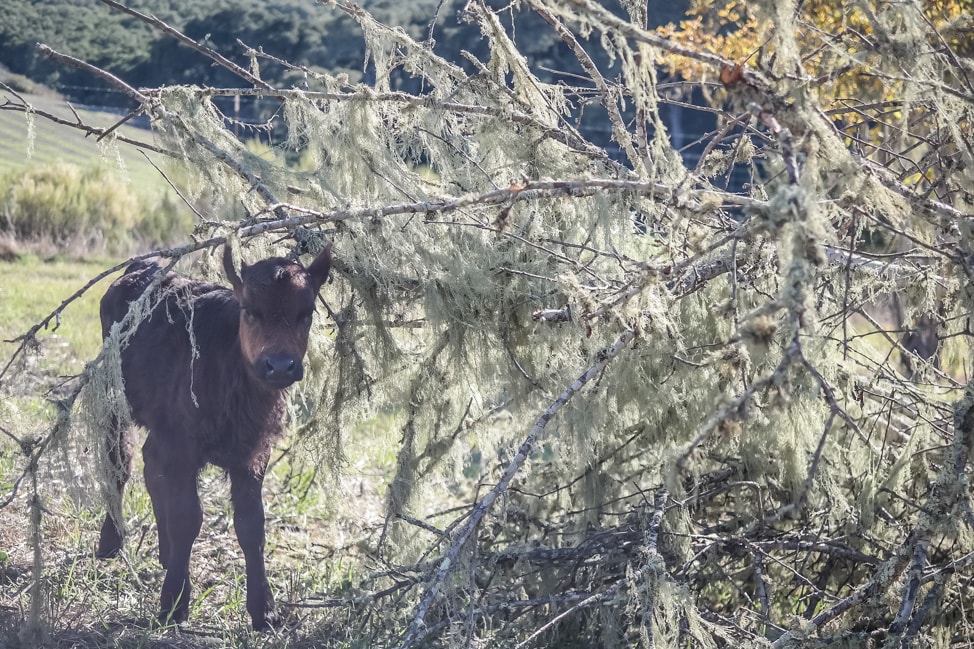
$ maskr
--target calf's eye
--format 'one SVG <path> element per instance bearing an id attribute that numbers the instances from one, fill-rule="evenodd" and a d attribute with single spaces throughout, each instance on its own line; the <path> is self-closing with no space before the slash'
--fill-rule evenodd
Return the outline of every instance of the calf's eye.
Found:
<path id="1" fill-rule="evenodd" d="M 247 324 L 252 325 L 256 323 L 259 319 L 259 314 L 256 313 L 246 308 L 241 308 L 241 312 L 244 320 Z"/>

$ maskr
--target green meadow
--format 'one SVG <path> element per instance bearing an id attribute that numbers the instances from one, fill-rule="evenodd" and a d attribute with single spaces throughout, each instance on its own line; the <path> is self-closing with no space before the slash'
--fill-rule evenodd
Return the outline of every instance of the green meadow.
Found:
<path id="1" fill-rule="evenodd" d="M 167 188 L 165 181 L 139 150 L 129 145 L 116 146 L 111 136 L 98 143 L 95 136 L 70 126 L 59 124 L 38 115 L 29 120 L 26 113 L 8 107 L 0 112 L 0 176 L 27 166 L 55 162 L 68 162 L 82 167 L 93 164 L 102 163 L 117 168 L 121 176 L 141 191 L 158 192 Z M 20 95 L 35 109 L 72 122 L 78 121 L 75 112 L 85 124 L 107 129 L 122 119 L 122 115 L 71 107 L 60 97 L 40 95 Z M 118 135 L 151 144 L 154 140 L 151 131 L 125 124 L 115 130 Z M 146 152 L 156 165 L 164 162 L 157 154 Z M 0 100 L 5 96 L 16 104 L 16 99 L 0 90 Z"/>

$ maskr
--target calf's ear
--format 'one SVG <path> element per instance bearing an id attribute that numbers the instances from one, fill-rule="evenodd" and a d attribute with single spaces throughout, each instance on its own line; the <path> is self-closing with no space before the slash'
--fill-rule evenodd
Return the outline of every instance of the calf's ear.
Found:
<path id="1" fill-rule="evenodd" d="M 223 257 L 223 263 L 224 271 L 239 299 L 242 289 L 242 281 L 234 266 L 233 254 L 230 244 L 224 246 Z M 243 264 L 241 264 L 241 271 L 243 268 Z"/>
<path id="2" fill-rule="evenodd" d="M 324 283 L 327 278 L 331 264 L 331 244 L 329 241 L 307 269 L 314 287 L 316 293 Z"/>

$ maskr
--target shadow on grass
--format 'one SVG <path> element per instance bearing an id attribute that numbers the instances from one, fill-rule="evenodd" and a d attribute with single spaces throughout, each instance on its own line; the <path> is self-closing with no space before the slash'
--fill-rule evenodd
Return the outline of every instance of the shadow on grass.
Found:
<path id="1" fill-rule="evenodd" d="M 54 649 L 97 649 L 110 647 L 117 649 L 207 649 L 232 646 L 298 646 L 285 637 L 277 638 L 269 636 L 263 641 L 250 642 L 243 637 L 246 632 L 235 638 L 228 637 L 225 633 L 183 626 L 159 626 L 153 618 L 133 618 L 84 626 L 63 628 L 55 631 L 44 629 L 42 643 L 26 642 L 21 637 L 27 621 L 20 612 L 12 607 L 0 607 L 0 647 L 14 649 L 25 649 L 39 647 Z"/>

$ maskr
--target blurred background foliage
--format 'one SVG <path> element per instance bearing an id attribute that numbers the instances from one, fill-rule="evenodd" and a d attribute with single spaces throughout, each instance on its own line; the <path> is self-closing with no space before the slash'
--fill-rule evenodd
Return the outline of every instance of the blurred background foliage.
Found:
<path id="1" fill-rule="evenodd" d="M 108 170 L 115 164 L 81 141 L 82 135 L 65 128 L 54 130 L 41 119 L 33 136 L 40 144 L 24 140 L 23 115 L 0 111 L 0 132 L 12 145 L 0 154 L 0 174 L 3 188 L 0 235 L 43 248 L 70 246 L 79 255 L 90 245 L 92 253 L 126 254 L 174 243 L 191 232 L 194 216 L 158 172 L 143 160 L 125 156 L 116 174 Z M 50 61 L 35 48 L 39 42 L 111 72 L 136 88 L 186 84 L 219 88 L 236 86 L 238 81 L 229 71 L 133 17 L 95 0 L 8 0 L 0 24 L 0 82 L 29 97 L 34 105 L 55 112 L 55 104 L 67 100 L 89 122 L 96 111 L 118 120 L 136 106 L 124 93 L 86 72 Z M 153 15 L 247 69 L 255 63 L 245 53 L 248 46 L 289 63 L 289 67 L 260 59 L 259 76 L 275 87 L 321 89 L 299 67 L 345 77 L 349 83 L 372 82 L 375 72 L 359 27 L 348 14 L 305 0 L 216 0 L 202 4 L 177 0 L 130 0 L 126 6 Z M 432 42 L 436 51 L 472 73 L 472 63 L 456 53 L 466 50 L 481 61 L 491 56 L 478 26 L 457 20 L 464 1 L 416 0 L 408 3 L 381 0 L 361 3 L 379 22 L 400 27 L 418 41 Z M 571 50 L 533 11 L 492 1 L 525 56 L 537 66 L 539 77 L 547 82 L 576 83 L 583 71 Z M 308 165 L 299 155 L 276 146 L 287 137 L 279 99 L 257 97 L 215 97 L 214 104 L 235 123 L 235 131 L 259 155 L 293 155 L 295 159 L 277 160 L 299 170 Z M 617 150 L 598 102 L 585 108 L 580 120 L 591 141 Z M 713 126 L 712 115 L 695 112 L 672 116 L 674 137 L 707 132 Z M 670 2 L 649 1 L 653 23 L 663 24 L 679 20 L 691 5 L 685 0 Z M 213 207 L 205 193 L 196 192 L 190 199 L 199 210 L 215 218 L 239 218 L 236 206 Z M 423 80 L 396 68 L 388 79 L 392 90 L 421 93 Z M 41 182 L 64 185 L 63 189 L 42 198 L 23 189 Z M 612 59 L 601 48 L 593 51 L 600 68 L 613 68 Z M 148 119 L 137 115 L 122 131 L 148 128 Z M 119 212 L 125 202 L 130 213 L 123 217 Z M 99 193 L 113 195 L 107 203 Z"/>

